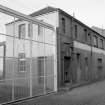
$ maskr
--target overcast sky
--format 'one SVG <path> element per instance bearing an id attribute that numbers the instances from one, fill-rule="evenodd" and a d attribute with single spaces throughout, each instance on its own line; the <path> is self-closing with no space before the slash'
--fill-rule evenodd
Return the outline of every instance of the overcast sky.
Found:
<path id="1" fill-rule="evenodd" d="M 104 29 L 105 27 L 105 0 L 0 0 L 0 4 L 6 6 L 23 13 L 26 14 L 28 14 L 34 12 L 47 6 L 52 6 L 57 8 L 61 8 L 62 9 L 71 15 L 73 15 L 73 11 L 75 13 L 75 17 L 84 23 L 91 27 L 92 26 L 96 26 L 102 28 L 102 25 Z"/>

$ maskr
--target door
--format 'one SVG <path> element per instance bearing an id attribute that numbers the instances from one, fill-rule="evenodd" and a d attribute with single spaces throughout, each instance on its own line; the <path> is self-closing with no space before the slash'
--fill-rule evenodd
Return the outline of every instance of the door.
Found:
<path id="1" fill-rule="evenodd" d="M 64 57 L 64 83 L 69 83 L 70 81 L 70 64 L 71 58 L 69 57 Z"/>

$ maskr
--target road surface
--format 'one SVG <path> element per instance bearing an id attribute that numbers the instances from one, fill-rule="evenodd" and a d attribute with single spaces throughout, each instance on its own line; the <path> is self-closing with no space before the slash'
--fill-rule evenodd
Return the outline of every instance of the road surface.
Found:
<path id="1" fill-rule="evenodd" d="M 13 104 L 10 105 L 105 105 L 105 80 L 103 81 L 101 81 L 93 84 L 80 87 L 74 89 L 70 91 L 64 92 L 59 93 L 45 96 L 44 97 L 34 98 L 26 101 Z"/>

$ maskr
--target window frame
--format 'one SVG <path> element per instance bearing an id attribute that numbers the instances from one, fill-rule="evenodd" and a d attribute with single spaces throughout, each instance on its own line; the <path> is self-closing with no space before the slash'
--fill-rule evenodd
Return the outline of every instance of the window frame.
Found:
<path id="1" fill-rule="evenodd" d="M 26 35 L 26 24 L 24 22 L 23 24 L 19 24 L 18 27 L 18 29 L 19 39 L 24 39 Z M 22 26 L 24 26 L 24 35 L 21 34 L 23 34 L 23 30 L 21 33 Z"/>
<path id="2" fill-rule="evenodd" d="M 66 33 L 66 21 L 64 17 L 62 17 L 62 29 L 63 33 Z"/>
<path id="3" fill-rule="evenodd" d="M 104 41 L 101 37 L 100 39 L 100 48 L 103 49 L 104 49 Z"/>
<path id="4" fill-rule="evenodd" d="M 85 40 L 86 42 L 88 38 L 87 37 L 87 29 L 84 29 L 84 34 Z"/>
<path id="5" fill-rule="evenodd" d="M 76 39 L 78 36 L 78 29 L 77 25 L 74 25 L 74 33 Z"/>
<path id="6" fill-rule="evenodd" d="M 94 34 L 93 39 L 94 47 L 98 47 L 98 37 L 95 35 Z"/>
<path id="7" fill-rule="evenodd" d="M 26 64 L 25 53 L 19 53 L 18 56 L 18 71 L 21 72 L 26 72 Z M 19 54 L 24 54 L 20 56 Z M 23 66 L 23 64 L 24 64 L 24 65 Z M 22 68 L 22 69 L 21 70 L 21 68 Z M 23 70 L 23 68 L 24 68 L 24 69 Z"/>
<path id="8" fill-rule="evenodd" d="M 43 27 L 42 26 L 38 24 L 38 35 L 39 37 L 42 33 L 43 36 Z"/>

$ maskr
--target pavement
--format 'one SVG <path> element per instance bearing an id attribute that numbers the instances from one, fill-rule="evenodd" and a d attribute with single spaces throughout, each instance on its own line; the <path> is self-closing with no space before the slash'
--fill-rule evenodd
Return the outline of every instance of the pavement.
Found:
<path id="1" fill-rule="evenodd" d="M 104 81 L 96 82 L 96 83 L 84 86 L 72 89 L 73 90 L 63 92 L 59 92 L 57 93 L 51 94 L 44 96 L 39 97 L 30 99 L 25 101 L 21 101 L 17 103 L 9 104 L 12 105 L 105 105 L 105 79 Z"/>

